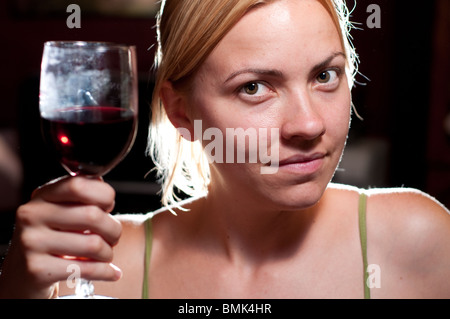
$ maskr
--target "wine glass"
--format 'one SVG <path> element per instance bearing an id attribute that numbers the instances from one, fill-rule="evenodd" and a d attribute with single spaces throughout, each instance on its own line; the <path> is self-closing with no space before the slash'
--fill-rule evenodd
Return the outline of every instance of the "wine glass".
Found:
<path id="1" fill-rule="evenodd" d="M 106 174 L 126 156 L 134 141 L 137 129 L 138 100 L 136 54 L 135 47 L 104 42 L 60 41 L 52 41 L 44 43 L 41 71 L 39 101 L 42 133 L 45 141 L 65 169 L 73 176 L 83 175 L 92 178 L 98 178 Z M 76 298 L 95 298 L 93 284 L 89 281 L 81 279 L 77 282 Z"/>

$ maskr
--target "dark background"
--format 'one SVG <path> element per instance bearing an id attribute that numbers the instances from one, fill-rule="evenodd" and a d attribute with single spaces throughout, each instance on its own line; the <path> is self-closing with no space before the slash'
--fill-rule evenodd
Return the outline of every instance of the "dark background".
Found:
<path id="1" fill-rule="evenodd" d="M 351 18 L 359 29 L 353 31 L 353 42 L 361 59 L 359 82 L 353 91 L 354 105 L 364 120 L 353 119 L 348 145 L 349 149 L 344 156 L 343 165 L 353 169 L 340 170 L 335 178 L 339 181 L 351 181 L 354 174 L 355 185 L 363 187 L 415 187 L 427 192 L 450 207 L 450 135 L 444 128 L 444 119 L 450 115 L 449 57 L 450 53 L 450 0 L 421 1 L 420 6 L 400 0 L 360 0 Z M 14 212 L 19 204 L 28 200 L 33 189 L 42 184 L 65 173 L 47 153 L 40 136 L 38 110 L 38 93 L 40 61 L 44 42 L 50 40 L 72 40 L 109 41 L 137 45 L 140 79 L 140 123 L 137 141 L 130 155 L 114 170 L 105 179 L 117 189 L 116 211 L 127 213 L 146 212 L 159 207 L 158 187 L 154 182 L 154 175 L 145 176 L 153 166 L 151 160 L 145 156 L 145 151 L 152 85 L 151 70 L 154 52 L 151 48 L 155 40 L 154 20 L 152 16 L 126 17 L 115 14 L 106 16 L 81 10 L 81 29 L 69 29 L 66 24 L 67 14 L 64 8 L 51 12 L 31 12 L 21 5 L 27 1 L 0 1 L 0 59 L 2 75 L 0 79 L 0 132 L 17 158 L 21 169 L 16 175 L 0 174 L 0 208 L 0 244 L 8 242 L 12 229 Z M 368 29 L 366 21 L 370 14 L 366 12 L 368 4 L 378 4 L 381 9 L 381 28 Z M 357 164 L 372 162 L 370 169 L 355 169 Z"/>

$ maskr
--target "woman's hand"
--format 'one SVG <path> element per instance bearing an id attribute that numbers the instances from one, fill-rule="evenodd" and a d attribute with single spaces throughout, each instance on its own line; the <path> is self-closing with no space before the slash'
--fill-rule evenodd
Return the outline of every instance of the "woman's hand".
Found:
<path id="1" fill-rule="evenodd" d="M 50 298 L 57 295 L 59 281 L 65 281 L 72 273 L 67 269 L 73 269 L 73 265 L 78 266 L 84 279 L 112 281 L 117 280 L 121 277 L 121 271 L 111 263 L 113 258 L 113 248 L 118 242 L 122 228 L 120 222 L 109 214 L 114 206 L 115 192 L 109 185 L 100 180 L 81 177 L 65 177 L 38 188 L 33 194 L 31 201 L 18 208 L 16 216 L 16 227 L 9 252 L 6 258 L 0 278 L 0 297 L 7 298 Z"/>

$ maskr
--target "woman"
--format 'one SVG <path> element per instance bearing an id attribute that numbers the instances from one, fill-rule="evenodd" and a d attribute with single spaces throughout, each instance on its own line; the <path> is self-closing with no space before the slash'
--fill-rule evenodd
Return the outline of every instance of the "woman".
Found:
<path id="1" fill-rule="evenodd" d="M 348 23 L 345 7 L 341 1 L 295 0 L 260 1 L 256 0 L 167 0 L 162 6 L 158 32 L 160 46 L 149 148 L 162 178 L 164 210 L 145 216 L 109 216 L 114 204 L 114 191 L 102 181 L 79 178 L 62 178 L 36 190 L 31 201 L 18 209 L 16 230 L 0 282 L 0 294 L 5 297 L 48 298 L 69 293 L 66 282 L 69 265 L 78 265 L 83 277 L 95 280 L 96 293 L 121 298 L 359 298 L 367 297 L 382 298 L 450 298 L 450 218 L 445 208 L 427 195 L 414 190 L 372 190 L 366 194 L 360 189 L 330 184 L 345 145 L 351 114 L 351 90 L 356 57 L 347 39 Z M 179 204 L 174 191 L 177 187 L 193 197 Z M 258 153 L 251 144 L 252 132 L 256 134 Z M 259 151 L 268 148 L 265 158 Z M 256 152 L 258 160 L 249 160 Z"/>

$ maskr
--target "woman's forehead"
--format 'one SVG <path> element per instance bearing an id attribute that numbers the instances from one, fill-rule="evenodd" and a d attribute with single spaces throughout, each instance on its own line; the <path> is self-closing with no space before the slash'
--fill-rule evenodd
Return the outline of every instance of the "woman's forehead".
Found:
<path id="1" fill-rule="evenodd" d="M 338 31 L 331 17 L 325 8 L 317 0 L 282 0 L 260 6 L 247 13 L 224 37 L 206 60 L 202 68 L 209 71 L 216 71 L 219 75 L 224 69 L 256 66 L 273 67 L 282 64 L 288 68 L 290 63 L 294 63 L 298 66 L 306 67 L 307 63 L 315 63 L 334 52 L 343 51 Z"/>

